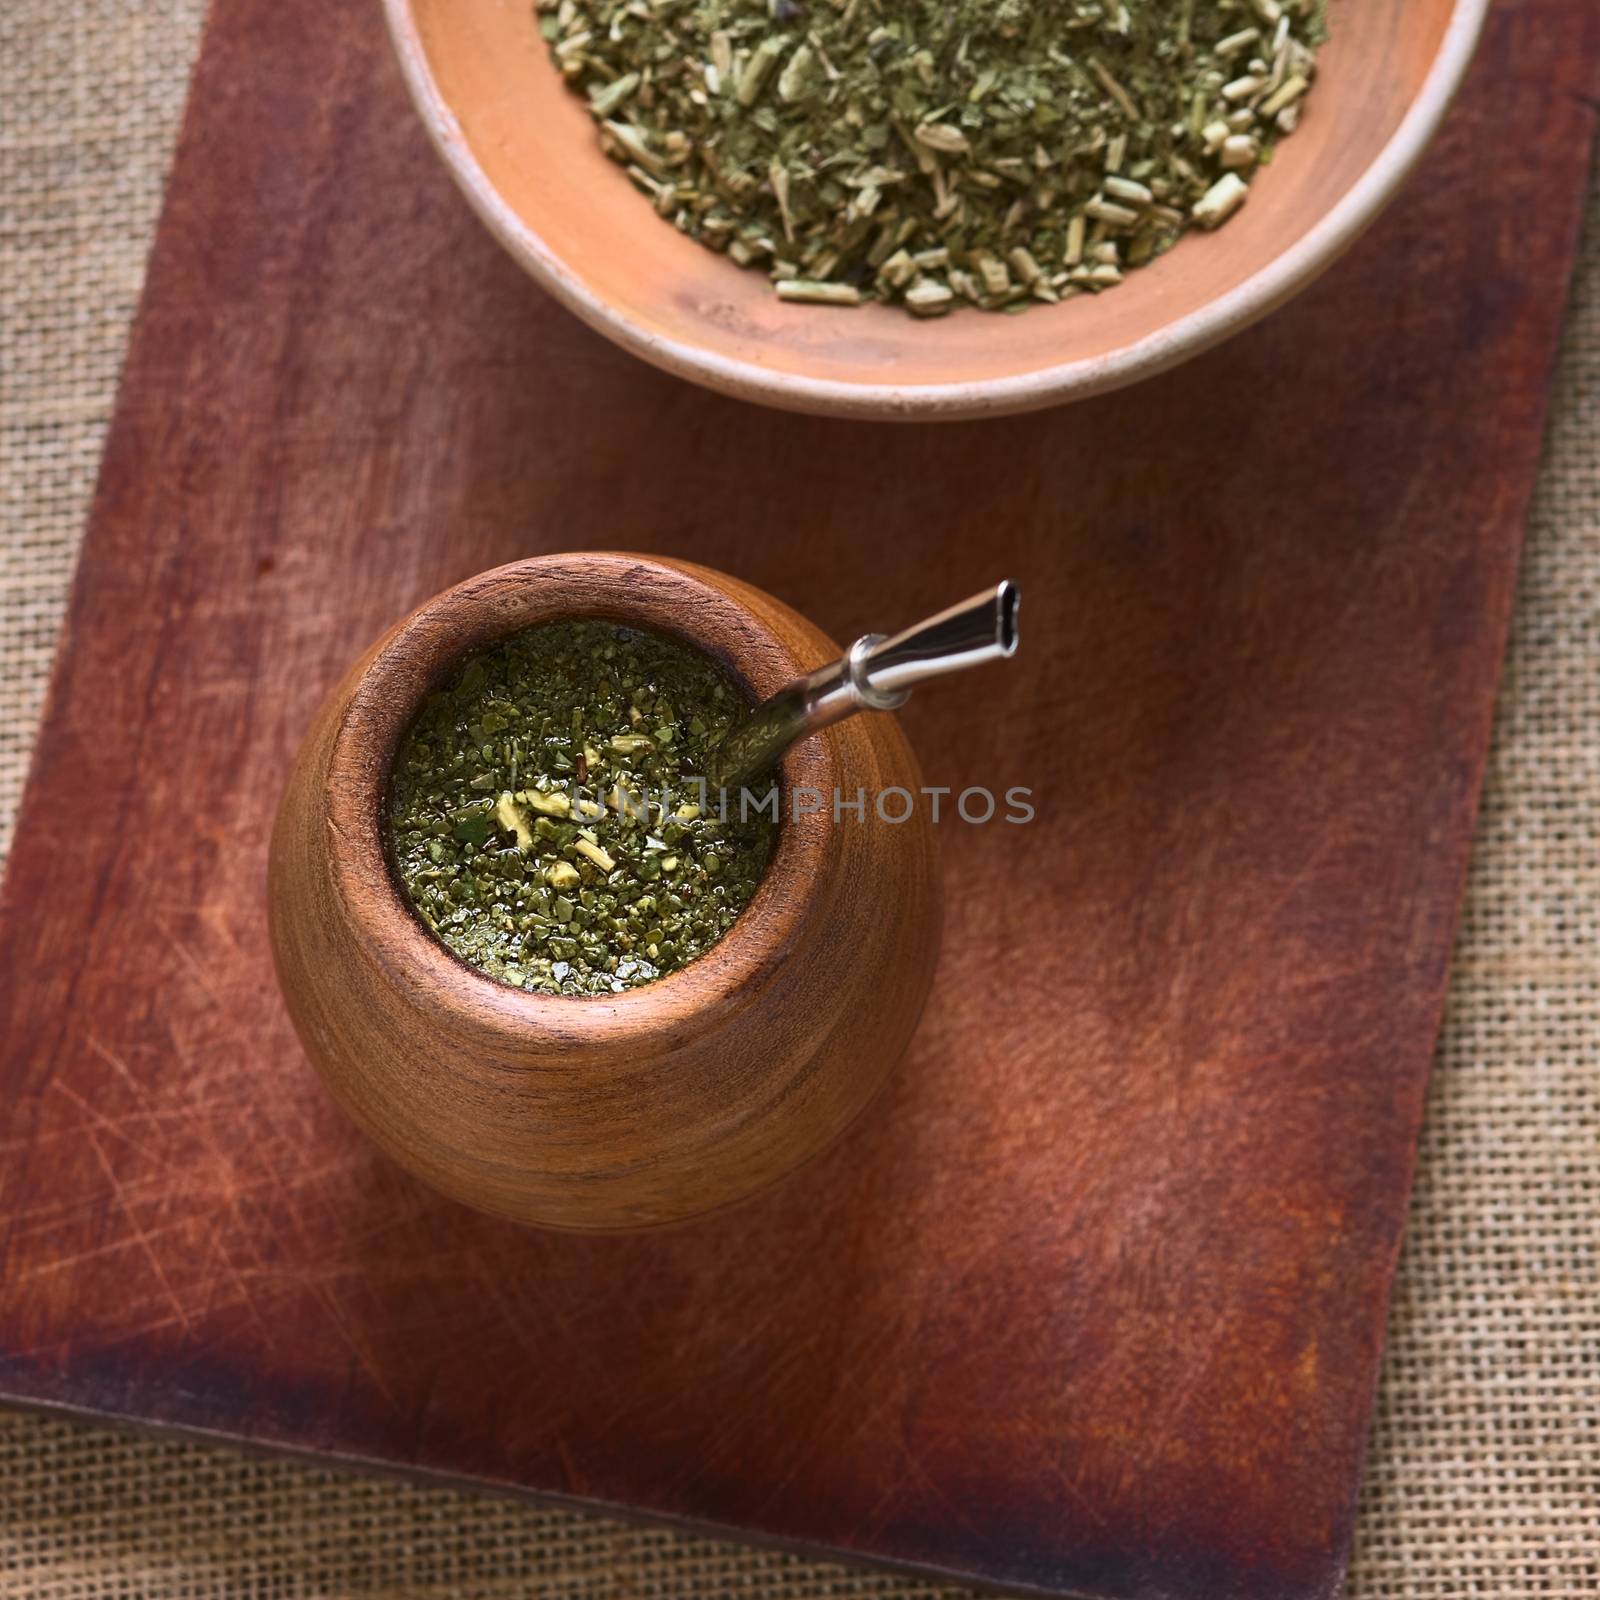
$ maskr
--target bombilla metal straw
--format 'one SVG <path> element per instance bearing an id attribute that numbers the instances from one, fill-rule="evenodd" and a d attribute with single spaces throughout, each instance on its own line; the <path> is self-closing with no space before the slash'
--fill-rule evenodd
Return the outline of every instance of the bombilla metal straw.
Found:
<path id="1" fill-rule="evenodd" d="M 904 704 L 912 688 L 930 678 L 1013 655 L 1018 645 L 1019 588 L 1008 580 L 893 636 L 869 634 L 857 640 L 843 658 L 785 686 L 755 709 L 724 738 L 707 776 L 712 788 L 733 789 L 759 778 L 793 742 L 863 710 L 893 710 Z"/>

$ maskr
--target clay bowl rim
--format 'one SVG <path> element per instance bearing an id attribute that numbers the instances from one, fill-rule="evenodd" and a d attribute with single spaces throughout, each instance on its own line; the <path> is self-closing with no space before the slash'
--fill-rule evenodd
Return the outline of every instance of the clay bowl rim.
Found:
<path id="1" fill-rule="evenodd" d="M 782 765 L 779 839 L 755 895 L 730 929 L 703 955 L 673 973 L 621 993 L 567 997 L 516 989 L 471 967 L 431 934 L 403 898 L 384 839 L 382 810 L 395 751 L 423 699 L 461 659 L 531 625 L 558 620 L 602 620 L 649 629 L 697 647 L 726 667 L 747 693 L 763 696 L 806 668 L 735 591 L 746 587 L 709 568 L 623 552 L 583 552 L 530 558 L 485 570 L 435 595 L 393 628 L 375 649 L 343 705 L 328 764 L 328 827 L 342 845 L 331 853 L 335 890 L 373 961 L 401 991 L 425 996 L 444 1021 L 465 1030 L 492 1029 L 513 1050 L 557 1038 L 563 1050 L 640 1044 L 696 1021 L 708 1026 L 753 1004 L 799 938 L 816 894 L 837 859 L 838 841 L 823 810 L 791 817 L 786 797 L 802 785 L 830 794 L 838 784 L 837 760 L 826 740 L 808 740 L 790 750 Z M 691 628 L 681 619 L 686 611 L 711 627 Z M 597 601 L 596 583 L 611 592 Z"/>
<path id="2" fill-rule="evenodd" d="M 1456 0 L 1428 73 L 1391 138 L 1351 187 L 1300 237 L 1251 277 L 1209 302 L 1119 350 L 1005 378 L 923 385 L 847 382 L 773 370 L 641 329 L 587 287 L 502 198 L 483 170 L 432 73 L 410 0 L 384 0 L 384 12 L 406 87 L 432 144 L 478 217 L 520 265 L 572 313 L 621 347 L 657 367 L 726 395 L 800 412 L 882 421 L 957 420 L 1014 414 L 1108 393 L 1168 370 L 1237 334 L 1297 294 L 1353 245 L 1399 192 L 1436 133 L 1472 60 L 1492 0 Z M 653 216 L 641 201 L 642 221 Z"/>

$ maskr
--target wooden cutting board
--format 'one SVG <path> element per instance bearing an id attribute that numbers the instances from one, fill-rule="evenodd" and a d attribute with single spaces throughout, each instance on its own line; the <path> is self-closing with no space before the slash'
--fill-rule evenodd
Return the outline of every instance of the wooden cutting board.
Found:
<path id="1" fill-rule="evenodd" d="M 891 429 L 771 414 L 696 391 L 631 361 L 540 297 L 482 233 L 435 164 L 403 100 L 374 9 L 298 0 L 220 0 L 207 39 L 109 446 L 0 915 L 0 1392 L 13 1400 L 218 1434 L 1031 1590 L 1115 1596 L 1316 1596 L 1338 1589 L 1446 974 L 1600 85 L 1600 13 L 1586 0 L 1521 0 L 1498 9 L 1466 99 L 1405 199 L 1340 268 L 1270 322 L 1176 374 L 1084 407 L 989 424 Z M 427 594 L 480 568 L 538 551 L 601 546 L 670 552 L 753 579 L 844 637 L 919 615 L 1004 574 L 1026 589 L 1020 660 L 918 697 L 904 714 L 932 784 L 1033 787 L 1033 825 L 942 826 L 949 923 L 935 999 L 889 1100 L 830 1157 L 744 1211 L 657 1237 L 589 1240 L 521 1232 L 436 1199 L 374 1154 L 334 1111 L 297 1050 L 271 980 L 261 904 L 268 823 L 289 758 L 321 694 L 372 635 Z"/>

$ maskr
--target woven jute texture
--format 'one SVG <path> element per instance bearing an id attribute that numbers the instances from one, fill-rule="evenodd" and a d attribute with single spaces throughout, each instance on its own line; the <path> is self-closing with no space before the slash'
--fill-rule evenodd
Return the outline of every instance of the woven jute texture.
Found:
<path id="1" fill-rule="evenodd" d="M 1567 335 L 1457 961 L 1393 1316 L 1350 1588 L 1363 1597 L 1600 1595 L 1600 734 L 1600 188 L 1596 191 Z M 921 1585 L 580 1517 L 14 1415 L 0 1415 L 0 1596 L 29 1600 L 358 1596 L 905 1596 L 937 1592 Z M 201 20 L 201 0 L 2 0 L 0 29 L 0 854 L 8 841 Z"/>

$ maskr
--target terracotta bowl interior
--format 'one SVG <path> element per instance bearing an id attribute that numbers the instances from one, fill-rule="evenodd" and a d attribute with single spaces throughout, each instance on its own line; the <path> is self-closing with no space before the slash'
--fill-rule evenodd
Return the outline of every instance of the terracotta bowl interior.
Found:
<path id="1" fill-rule="evenodd" d="M 808 409 L 889 412 L 898 404 L 957 412 L 1018 408 L 1131 380 L 1214 341 L 1284 297 L 1348 242 L 1379 203 L 1370 169 L 1386 192 L 1400 183 L 1419 138 L 1395 139 L 1421 95 L 1431 125 L 1469 50 L 1485 0 L 1329 0 L 1330 37 L 1305 120 L 1258 179 L 1245 209 L 1216 235 L 1190 238 L 1112 293 L 1007 317 L 960 314 L 927 324 L 881 306 L 847 311 L 777 302 L 764 278 L 702 248 L 656 217 L 619 168 L 599 152 L 591 119 L 548 61 L 529 0 L 387 0 L 402 59 L 430 130 L 477 209 L 510 249 L 579 313 L 648 358 L 722 388 Z M 1366 194 L 1336 226 L 1311 236 L 1366 175 Z"/>
<path id="2" fill-rule="evenodd" d="M 349 844 L 346 901 L 377 910 L 367 936 L 391 971 L 442 978 L 441 992 L 468 993 L 491 1010 L 572 1024 L 579 1013 L 647 1011 L 664 995 L 670 997 L 692 973 L 697 992 L 711 999 L 737 992 L 773 950 L 783 949 L 835 843 L 820 813 L 791 818 L 784 798 L 777 846 L 755 897 L 725 936 L 693 964 L 653 982 L 615 995 L 552 997 L 511 988 L 468 966 L 431 934 L 412 910 L 400 887 L 388 847 L 383 812 L 394 755 L 426 696 L 438 688 L 464 659 L 521 630 L 554 621 L 597 620 L 657 632 L 707 654 L 725 668 L 754 703 L 815 662 L 797 660 L 776 636 L 734 598 L 690 571 L 625 557 L 596 554 L 528 562 L 482 574 L 432 599 L 391 637 L 367 666 L 335 750 L 332 794 L 348 798 L 349 809 L 332 818 Z M 827 743 L 814 739 L 789 751 L 777 773 L 783 796 L 797 785 L 827 791 L 838 781 Z M 641 593 L 630 574 L 646 564 L 652 573 L 649 594 Z M 698 630 L 685 619 L 692 615 L 708 626 Z"/>

